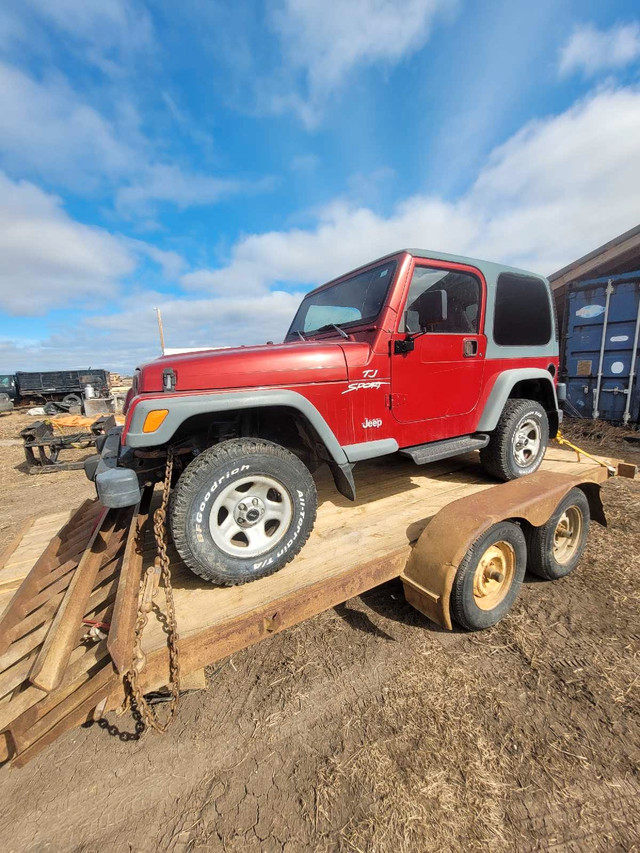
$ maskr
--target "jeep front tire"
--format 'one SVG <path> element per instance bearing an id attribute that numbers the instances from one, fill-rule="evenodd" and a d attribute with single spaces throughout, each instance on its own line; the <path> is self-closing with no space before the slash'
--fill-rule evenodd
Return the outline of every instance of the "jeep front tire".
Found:
<path id="1" fill-rule="evenodd" d="M 512 480 L 535 472 L 542 462 L 549 440 L 549 426 L 547 414 L 540 404 L 534 401 L 522 399 L 508 399 L 495 429 L 491 435 L 488 445 L 480 451 L 481 462 L 488 473 L 504 481 Z"/>
<path id="2" fill-rule="evenodd" d="M 205 450 L 182 473 L 171 496 L 170 513 L 170 529 L 175 546 L 180 556 L 193 572 L 209 582 L 229 586 L 240 584 L 270 575 L 291 561 L 304 545 L 314 525 L 317 505 L 317 493 L 310 472 L 294 454 L 277 444 L 266 440 L 245 438 L 226 441 Z"/>

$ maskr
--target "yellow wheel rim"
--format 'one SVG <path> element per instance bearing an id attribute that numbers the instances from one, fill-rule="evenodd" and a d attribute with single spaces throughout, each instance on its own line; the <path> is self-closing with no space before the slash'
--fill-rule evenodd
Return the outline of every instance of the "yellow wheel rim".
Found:
<path id="1" fill-rule="evenodd" d="M 583 524 L 583 520 L 582 513 L 577 506 L 570 506 L 561 516 L 554 531 L 553 548 L 554 559 L 560 564 L 567 564 L 575 555 L 580 546 L 582 536 Z"/>
<path id="2" fill-rule="evenodd" d="M 515 551 L 511 544 L 505 541 L 500 541 L 488 547 L 479 560 L 474 576 L 474 601 L 479 608 L 486 611 L 492 610 L 503 601 L 511 587 L 515 572 L 516 564 L 516 558 Z"/>

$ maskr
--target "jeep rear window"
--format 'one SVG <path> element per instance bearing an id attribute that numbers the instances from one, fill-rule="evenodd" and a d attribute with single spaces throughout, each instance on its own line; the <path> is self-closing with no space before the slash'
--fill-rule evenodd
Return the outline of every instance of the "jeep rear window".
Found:
<path id="1" fill-rule="evenodd" d="M 290 338 L 298 333 L 311 334 L 325 328 L 329 331 L 333 323 L 343 327 L 374 321 L 380 313 L 396 269 L 397 261 L 392 261 L 350 277 L 321 291 L 310 294 L 304 298 L 296 314 L 286 337 Z"/>
<path id="2" fill-rule="evenodd" d="M 539 346 L 549 343 L 552 333 L 552 321 L 550 303 L 547 287 L 542 279 L 503 272 L 498 278 L 495 302 L 494 321 L 494 342 L 501 346 Z"/>

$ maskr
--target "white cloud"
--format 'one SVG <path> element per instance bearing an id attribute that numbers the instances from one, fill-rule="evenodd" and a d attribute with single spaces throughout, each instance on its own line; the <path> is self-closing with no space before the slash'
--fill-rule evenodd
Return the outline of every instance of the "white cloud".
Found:
<path id="1" fill-rule="evenodd" d="M 116 195 L 116 206 L 121 213 L 152 214 L 155 203 L 170 202 L 183 209 L 189 206 L 212 204 L 223 198 L 242 193 L 250 194 L 271 189 L 273 185 L 272 178 L 265 178 L 252 182 L 235 179 L 218 178 L 210 175 L 185 172 L 173 165 L 155 164 L 145 169 L 140 179 L 120 188 Z"/>
<path id="2" fill-rule="evenodd" d="M 88 365 L 130 373 L 136 365 L 160 355 L 155 306 L 161 307 L 167 347 L 210 347 L 281 340 L 300 300 L 300 295 L 274 291 L 249 302 L 240 295 L 221 299 L 179 300 L 163 294 L 146 291 L 143 295 L 135 293 L 121 301 L 119 314 L 92 317 L 72 328 L 62 327 L 45 340 L 10 341 L 0 339 L 0 370 L 75 368 Z"/>
<path id="3" fill-rule="evenodd" d="M 434 19 L 443 12 L 450 12 L 458 6 L 457 0 L 341 0 L 339 6 L 328 4 L 322 0 L 282 0 L 270 14 L 273 29 L 279 34 L 289 63 L 305 75 L 307 96 L 282 92 L 271 99 L 274 110 L 290 108 L 296 109 L 308 125 L 316 123 L 323 98 L 340 87 L 347 75 L 355 68 L 376 63 L 396 64 L 422 47 L 427 42 Z"/>
<path id="4" fill-rule="evenodd" d="M 82 55 L 83 61 L 90 61 L 106 73 L 120 75 L 125 72 L 137 55 L 154 52 L 155 42 L 152 21 L 149 12 L 139 0 L 34 0 L 4 0 L 2 15 L 2 30 L 10 29 L 10 38 L 4 38 L 0 30 L 0 38 L 10 50 L 37 50 L 46 53 L 49 36 L 46 28 L 55 28 L 65 39 L 65 49 L 72 48 Z"/>
<path id="5" fill-rule="evenodd" d="M 625 24 L 618 24 L 607 30 L 600 30 L 591 24 L 577 26 L 568 40 L 561 49 L 559 59 L 559 72 L 564 75 L 580 71 L 586 76 L 593 76 L 599 72 L 619 69 L 640 58 L 640 24 L 636 22 Z"/>
<path id="6" fill-rule="evenodd" d="M 529 124 L 492 154 L 473 187 L 456 202 L 420 195 L 401 201 L 387 218 L 365 207 L 338 200 L 323 210 L 315 228 L 248 235 L 236 243 L 225 268 L 190 272 L 181 279 L 186 288 L 207 290 L 219 294 L 243 289 L 247 294 L 259 294 L 275 284 L 317 284 L 366 261 L 402 247 L 415 246 L 485 257 L 549 273 L 630 227 L 640 220 L 640 159 L 637 155 L 637 140 L 640 136 L 640 90 L 633 88 L 601 91 L 561 115 Z"/>
<path id="7" fill-rule="evenodd" d="M 119 105 L 119 113 L 110 120 L 80 98 L 62 76 L 56 75 L 39 81 L 10 65 L 0 62 L 0 162 L 8 171 L 37 177 L 55 185 L 81 193 L 92 192 L 101 187 L 114 188 L 116 207 L 121 214 L 152 216 L 158 203 L 169 202 L 183 209 L 189 206 L 212 204 L 229 195 L 262 192 L 273 188 L 273 179 L 266 177 L 254 181 L 228 178 L 188 171 L 173 163 L 158 162 L 154 156 L 153 144 L 139 133 L 136 112 L 126 101 Z"/>
<path id="8" fill-rule="evenodd" d="M 135 145 L 125 142 L 115 126 L 78 97 L 61 76 L 54 76 L 39 82 L 12 66 L 0 62 L 0 154 L 5 166 L 18 172 L 39 175 L 54 183 L 77 189 L 87 189 L 106 177 L 112 180 L 140 166 L 140 157 Z"/>
<path id="9" fill-rule="evenodd" d="M 61 308 L 73 301 L 75 307 L 87 307 L 117 293 L 120 278 L 132 272 L 136 264 L 135 254 L 117 238 L 103 230 L 83 225 L 71 219 L 62 208 L 59 199 L 24 181 L 15 183 L 0 171 L 0 308 L 12 313 L 28 316 L 41 315 L 54 308 Z"/>

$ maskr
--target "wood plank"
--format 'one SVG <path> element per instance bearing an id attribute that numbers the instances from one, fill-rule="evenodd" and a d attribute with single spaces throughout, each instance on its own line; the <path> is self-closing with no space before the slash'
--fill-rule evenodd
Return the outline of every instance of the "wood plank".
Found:
<path id="1" fill-rule="evenodd" d="M 138 611 L 139 595 L 143 564 L 143 555 L 142 546 L 148 520 L 153 489 L 149 489 L 144 495 L 133 516 L 126 543 L 112 620 L 107 642 L 110 654 L 117 671 L 122 675 L 130 668 L 132 661 L 135 625 Z"/>
<path id="2" fill-rule="evenodd" d="M 0 572 L 4 569 L 10 559 L 16 550 L 21 544 L 25 535 L 26 535 L 34 521 L 34 517 L 31 517 L 20 524 L 15 535 L 0 553 Z"/>
<path id="3" fill-rule="evenodd" d="M 111 685 L 107 683 L 91 693 L 80 705 L 75 708 L 39 739 L 26 748 L 13 759 L 12 766 L 19 768 L 23 767 L 65 732 L 93 718 L 93 711 L 99 703 L 108 697 Z"/>
<path id="4" fill-rule="evenodd" d="M 43 576 L 50 570 L 58 565 L 57 556 L 59 551 L 64 545 L 65 538 L 72 534 L 74 525 L 86 520 L 85 516 L 91 511 L 92 505 L 95 513 L 95 502 L 87 500 L 79 508 L 69 521 L 51 540 L 29 573 L 24 579 L 0 618 L 0 655 L 4 653 L 11 641 L 10 636 L 10 631 L 27 613 L 26 607 L 30 599 L 40 588 Z"/>
<path id="5" fill-rule="evenodd" d="M 87 604 L 118 517 L 118 512 L 104 510 L 86 549 L 68 586 L 62 601 L 31 671 L 29 677 L 33 685 L 49 692 L 56 688 L 60 683 L 73 650 L 77 629 L 87 608 Z"/>
<path id="6" fill-rule="evenodd" d="M 22 714 L 39 703 L 50 699 L 53 706 L 80 687 L 83 683 L 91 677 L 92 669 L 98 661 L 109 655 L 105 642 L 100 642 L 88 648 L 81 646 L 77 647 L 72 654 L 69 666 L 64 676 L 63 682 L 57 690 L 50 693 L 25 682 L 24 686 L 10 696 L 0 700 L 0 731 L 4 730 L 21 717 Z"/>
<path id="7" fill-rule="evenodd" d="M 330 578 L 297 590 L 229 621 L 209 627 L 187 637 L 180 636 L 180 666 L 185 675 L 222 659 L 238 651 L 263 640 L 387 581 L 400 576 L 411 548 L 407 545 L 382 560 L 377 559 L 367 563 L 356 570 L 350 569 Z M 147 665 L 141 674 L 145 692 L 162 687 L 169 680 L 167 647 L 156 650 L 148 656 Z M 117 708 L 122 700 L 122 686 L 118 685 L 109 698 L 108 708 Z"/>
<path id="8" fill-rule="evenodd" d="M 100 641 L 87 649 L 79 648 L 74 651 L 75 662 L 69 669 L 61 686 L 56 690 L 44 695 L 39 703 L 34 703 L 13 719 L 10 726 L 13 735 L 17 738 L 27 738 L 29 730 L 40 720 L 46 716 L 52 711 L 65 703 L 69 707 L 73 707 L 74 701 L 73 697 L 81 690 L 85 690 L 86 685 L 91 683 L 96 675 L 106 669 L 111 679 L 117 680 L 117 676 L 111 665 L 105 641 Z M 29 687 L 24 690 L 25 693 L 36 689 Z"/>

